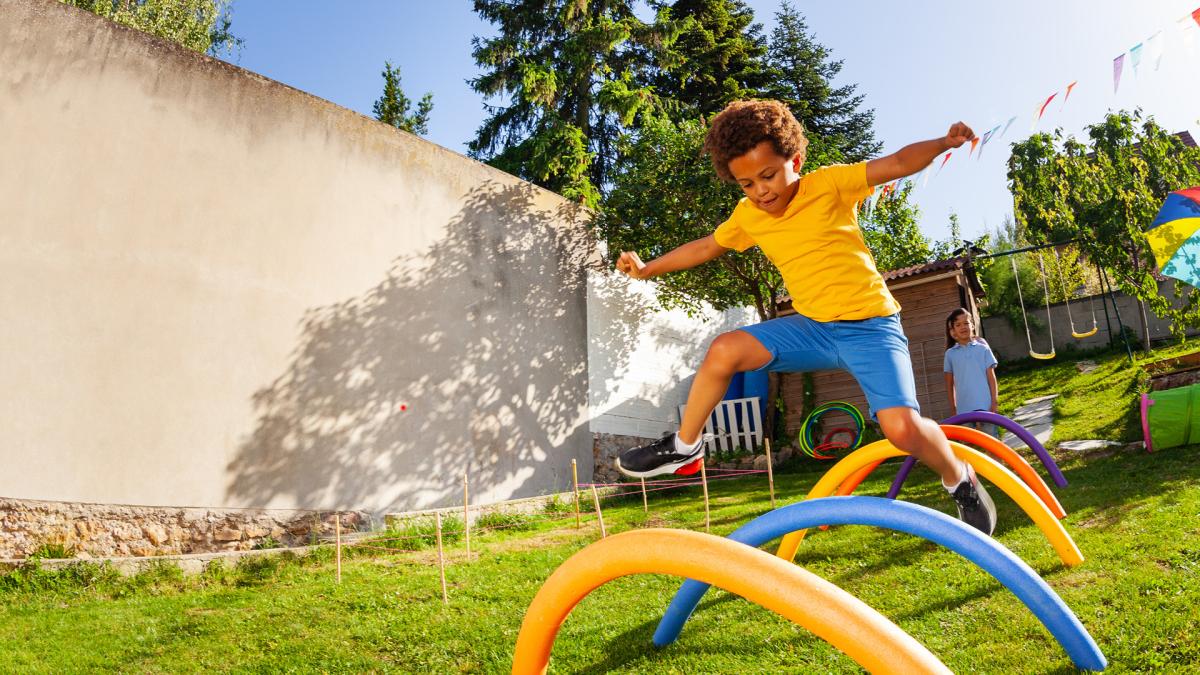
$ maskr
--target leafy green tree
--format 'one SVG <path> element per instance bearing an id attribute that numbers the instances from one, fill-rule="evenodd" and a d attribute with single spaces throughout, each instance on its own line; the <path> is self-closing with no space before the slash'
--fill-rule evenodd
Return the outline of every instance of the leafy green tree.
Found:
<path id="1" fill-rule="evenodd" d="M 1148 304 L 1159 317 L 1169 320 L 1175 333 L 1180 333 L 1188 326 L 1200 325 L 1200 293 L 1181 284 L 1174 285 L 1178 307 L 1159 293 L 1155 275 L 1156 264 L 1144 232 L 1169 192 L 1200 183 L 1200 150 L 1186 147 L 1178 137 L 1167 132 L 1151 118 L 1143 119 L 1141 111 L 1109 113 L 1103 121 L 1088 127 L 1089 145 L 1061 134 L 1038 134 L 1014 146 L 1007 175 L 1014 198 L 1014 212 L 1030 241 L 1035 244 L 1075 239 L 1086 259 L 1110 271 L 1119 288 L 1138 300 L 1144 348 L 1149 348 L 1150 340 L 1146 310 Z"/>
<path id="2" fill-rule="evenodd" d="M 669 21 L 674 37 L 669 50 L 656 55 L 651 83 L 656 94 L 665 101 L 679 120 L 717 113 L 732 101 L 762 96 L 769 82 L 769 74 L 765 64 L 766 42 L 750 8 L 740 0 L 678 0 L 672 3 L 660 3 L 660 23 Z"/>
<path id="3" fill-rule="evenodd" d="M 411 101 L 404 93 L 401 84 L 400 68 L 386 61 L 382 76 L 385 82 L 382 96 L 373 104 L 373 113 L 378 120 L 397 128 L 415 134 L 427 134 L 429 117 L 433 107 L 432 93 L 426 93 L 417 105 L 417 110 L 410 115 Z"/>
<path id="4" fill-rule="evenodd" d="M 931 246 L 930 260 L 940 260 L 950 258 L 964 254 L 964 246 L 965 242 L 962 237 L 960 220 L 957 213 L 951 212 L 949 217 L 950 225 L 950 237 L 946 240 L 934 242 Z"/>
<path id="5" fill-rule="evenodd" d="M 920 209 L 909 200 L 914 186 L 911 181 L 903 181 L 898 189 L 889 195 L 880 197 L 870 212 L 860 212 L 859 222 L 863 237 L 875 260 L 877 268 L 882 272 L 923 264 L 932 260 L 933 250 L 929 238 L 922 234 L 919 227 Z"/>
<path id="6" fill-rule="evenodd" d="M 824 148 L 809 159 L 831 158 L 835 161 L 855 162 L 877 156 L 883 145 L 875 140 L 873 128 L 874 110 L 861 108 L 864 99 L 855 84 L 833 85 L 843 66 L 843 60 L 832 60 L 832 51 L 818 42 L 810 32 L 806 20 L 793 5 L 785 1 L 776 15 L 777 22 L 769 41 L 770 84 L 764 93 L 787 104 L 802 122 L 811 141 Z"/>
<path id="7" fill-rule="evenodd" d="M 1071 246 L 1065 246 L 1055 249 L 1042 249 L 1033 254 L 1040 258 L 1039 272 L 1044 270 L 1051 303 L 1060 303 L 1077 296 L 1079 290 L 1086 289 L 1092 276 L 1077 247 Z"/>
<path id="8" fill-rule="evenodd" d="M 228 0 L 61 0 L 67 4 L 86 10 L 116 22 L 177 43 L 191 50 L 216 56 L 234 51 L 244 42 L 231 33 L 232 19 Z"/>
<path id="9" fill-rule="evenodd" d="M 985 301 L 982 308 L 983 316 L 1003 316 L 1014 329 L 1023 331 L 1027 320 L 1031 330 L 1045 325 L 1045 294 L 1040 273 L 1034 258 L 1018 253 L 1015 258 L 1002 258 L 994 262 L 980 273 L 980 280 L 986 291 Z M 1017 284 L 1019 279 L 1020 286 L 1019 294 Z M 1013 275 L 1014 266 L 1018 274 Z"/>
<path id="10" fill-rule="evenodd" d="M 698 121 L 673 122 L 664 118 L 653 118 L 645 124 L 636 138 L 627 137 L 621 150 L 627 158 L 595 224 L 611 255 L 630 249 L 650 260 L 680 245 L 710 235 L 717 224 L 726 219 L 742 195 L 738 187 L 719 181 L 702 149 L 706 128 Z M 658 300 L 666 308 L 681 308 L 692 314 L 707 305 L 719 310 L 752 305 L 762 321 L 777 316 L 775 299 L 784 290 L 780 273 L 756 247 L 742 253 L 730 251 L 713 262 L 691 269 L 655 278 Z"/>
<path id="11" fill-rule="evenodd" d="M 615 139 L 640 114 L 655 107 L 657 99 L 649 88 L 635 83 L 646 79 L 648 54 L 669 44 L 672 36 L 656 25 L 643 23 L 633 12 L 633 0 L 474 0 L 475 11 L 500 30 L 494 38 L 473 38 L 474 58 L 483 72 L 469 84 L 488 99 L 508 96 L 507 104 L 487 106 L 489 114 L 469 146 L 471 156 L 587 205 L 596 206 L 613 164 Z"/>

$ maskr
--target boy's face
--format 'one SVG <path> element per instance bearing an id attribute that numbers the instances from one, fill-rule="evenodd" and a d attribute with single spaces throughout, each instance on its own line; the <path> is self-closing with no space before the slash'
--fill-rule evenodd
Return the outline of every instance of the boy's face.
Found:
<path id="1" fill-rule="evenodd" d="M 728 168 L 749 199 L 760 209 L 774 216 L 782 215 L 798 190 L 801 159 L 799 155 L 789 158 L 778 155 L 770 141 L 762 141 L 748 152 L 729 161 Z"/>

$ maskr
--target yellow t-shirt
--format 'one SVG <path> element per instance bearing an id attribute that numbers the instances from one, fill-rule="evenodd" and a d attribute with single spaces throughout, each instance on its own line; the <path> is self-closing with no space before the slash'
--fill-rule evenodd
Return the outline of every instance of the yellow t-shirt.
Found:
<path id="1" fill-rule="evenodd" d="M 857 204 L 874 190 L 866 182 L 866 166 L 865 162 L 851 165 L 830 165 L 801 176 L 797 192 L 781 216 L 773 216 L 758 208 L 747 197 L 741 200 L 727 221 L 718 226 L 714 234 L 717 244 L 743 252 L 755 244 L 780 271 L 798 313 L 820 322 L 863 319 L 891 315 L 900 311 L 900 306 L 889 292 L 863 239 L 857 220 Z"/>

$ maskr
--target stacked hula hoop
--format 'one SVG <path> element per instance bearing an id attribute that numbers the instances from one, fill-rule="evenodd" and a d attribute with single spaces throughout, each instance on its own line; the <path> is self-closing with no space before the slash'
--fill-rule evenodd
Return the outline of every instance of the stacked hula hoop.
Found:
<path id="1" fill-rule="evenodd" d="M 838 459 L 835 455 L 823 453 L 838 450 L 853 450 L 860 447 L 865 424 L 863 417 L 854 405 L 841 401 L 833 401 L 822 405 L 813 410 L 805 419 L 798 437 L 799 446 L 806 455 L 815 459 L 825 460 Z M 855 425 L 854 430 L 847 427 L 837 427 L 826 433 L 820 444 L 815 443 L 815 430 L 820 419 L 825 413 L 838 411 L 850 416 Z M 842 434 L 852 435 L 850 441 L 834 441 L 835 437 Z"/>

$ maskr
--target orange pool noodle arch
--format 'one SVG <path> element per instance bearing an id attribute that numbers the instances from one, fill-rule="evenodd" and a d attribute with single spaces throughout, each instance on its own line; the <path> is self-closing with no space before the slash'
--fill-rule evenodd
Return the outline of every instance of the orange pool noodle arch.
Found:
<path id="1" fill-rule="evenodd" d="M 1025 458 L 999 440 L 976 429 L 955 425 L 940 425 L 949 440 L 972 444 L 988 452 L 1004 462 L 1041 500 L 1055 517 L 1061 519 L 1066 517 L 1065 511 L 1046 483 Z M 848 477 L 837 489 L 836 496 L 846 496 L 852 493 L 857 487 L 882 461 L 865 466 Z"/>
<path id="2" fill-rule="evenodd" d="M 982 453 L 954 441 L 949 444 L 956 456 L 968 462 L 978 474 L 998 487 L 1023 509 L 1048 539 L 1065 565 L 1074 566 L 1083 562 L 1082 554 L 1062 525 L 1043 502 L 1013 473 Z M 830 497 L 844 481 L 867 466 L 892 457 L 907 455 L 887 441 L 879 441 L 863 447 L 848 455 L 828 470 L 810 491 L 806 498 Z M 784 536 L 776 555 L 786 560 L 792 560 L 807 530 L 800 530 Z"/>
<path id="3" fill-rule="evenodd" d="M 514 650 L 513 675 L 541 674 L 546 671 L 554 639 L 563 621 L 582 598 L 611 579 L 633 574 L 668 574 L 702 581 L 731 591 L 794 621 L 836 647 L 872 673 L 947 673 L 951 672 L 921 644 L 875 610 L 837 586 L 793 564 L 765 552 L 725 538 L 692 531 L 667 529 L 646 529 L 620 533 L 595 542 L 567 559 L 544 583 L 527 610 Z"/>

